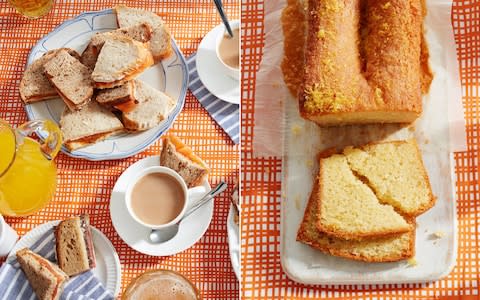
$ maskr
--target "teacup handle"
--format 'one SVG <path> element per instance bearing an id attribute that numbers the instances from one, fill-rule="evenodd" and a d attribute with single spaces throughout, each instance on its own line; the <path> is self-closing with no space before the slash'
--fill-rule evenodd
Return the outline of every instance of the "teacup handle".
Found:
<path id="1" fill-rule="evenodd" d="M 55 123 L 50 120 L 32 120 L 34 121 L 29 121 L 21 125 L 15 129 L 16 139 L 17 137 L 17 143 L 23 143 L 23 139 L 28 136 L 32 134 L 41 130 L 47 132 L 48 134 L 44 140 L 40 142 L 40 149 L 46 158 L 50 160 L 54 159 L 58 153 L 61 147 L 62 143 L 62 134 L 60 129 Z"/>

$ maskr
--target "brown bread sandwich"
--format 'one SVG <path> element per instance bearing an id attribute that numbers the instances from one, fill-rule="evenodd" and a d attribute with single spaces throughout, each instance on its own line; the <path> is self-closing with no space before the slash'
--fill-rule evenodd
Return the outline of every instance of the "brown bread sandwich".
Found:
<path id="1" fill-rule="evenodd" d="M 94 249 L 88 214 L 83 215 L 67 219 L 59 223 L 55 228 L 56 250 L 57 263 L 64 272 L 70 276 L 79 274 L 89 270 L 96 266 L 95 254 Z"/>

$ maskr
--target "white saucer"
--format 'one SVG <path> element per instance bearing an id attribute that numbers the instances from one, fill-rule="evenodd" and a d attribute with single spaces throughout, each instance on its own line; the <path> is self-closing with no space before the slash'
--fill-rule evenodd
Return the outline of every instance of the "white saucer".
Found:
<path id="1" fill-rule="evenodd" d="M 216 39 L 224 30 L 224 25 L 220 24 L 210 31 L 202 40 L 198 48 L 196 56 L 196 67 L 200 79 L 206 88 L 219 99 L 235 104 L 240 104 L 240 82 L 223 73 L 221 63 L 216 55 Z"/>
<path id="2" fill-rule="evenodd" d="M 182 221 L 180 225 L 177 235 L 170 240 L 164 243 L 156 244 L 150 242 L 148 236 L 151 230 L 137 223 L 129 214 L 126 207 L 125 198 L 125 193 L 127 186 L 133 175 L 148 167 L 159 165 L 160 156 L 151 156 L 138 161 L 125 170 L 118 179 L 112 191 L 110 203 L 110 215 L 115 229 L 124 242 L 137 251 L 148 255 L 157 256 L 167 256 L 176 254 L 189 248 L 197 242 L 204 234 L 208 228 L 213 215 L 214 201 L 210 201 Z M 201 186 L 190 189 L 188 193 L 193 202 L 199 199 L 202 195 L 211 190 L 209 183 L 206 179 Z"/>
<path id="3" fill-rule="evenodd" d="M 116 297 L 120 291 L 121 285 L 121 267 L 118 255 L 114 247 L 105 235 L 100 231 L 92 226 L 92 237 L 94 246 L 96 261 L 96 266 L 93 270 L 94 275 L 102 282 L 106 289 L 113 293 Z M 50 230 L 53 226 L 57 225 L 60 221 L 51 221 L 38 226 L 34 228 L 26 234 L 19 240 L 11 251 L 8 257 L 9 260 L 15 258 L 15 253 L 19 250 L 26 247 L 32 247 L 40 237 Z"/>
<path id="4" fill-rule="evenodd" d="M 229 252 L 232 265 L 234 272 L 238 280 L 240 280 L 240 244 L 239 229 L 239 225 L 235 223 L 234 218 L 236 213 L 235 209 L 231 203 L 227 219 L 227 231 L 229 248 Z"/>

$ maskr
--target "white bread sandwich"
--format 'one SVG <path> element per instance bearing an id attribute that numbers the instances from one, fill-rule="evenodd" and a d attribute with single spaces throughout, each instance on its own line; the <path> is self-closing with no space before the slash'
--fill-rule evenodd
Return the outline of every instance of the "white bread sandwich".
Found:
<path id="1" fill-rule="evenodd" d="M 90 70 L 77 59 L 73 57 L 65 50 L 61 50 L 44 65 L 44 67 L 46 76 L 67 106 L 71 110 L 78 110 L 89 102 L 93 94 L 93 87 L 90 78 Z"/>
<path id="2" fill-rule="evenodd" d="M 156 126 L 165 119 L 166 119 L 175 105 L 175 100 L 162 92 L 155 89 L 144 82 L 137 80 L 135 82 L 135 98 L 138 102 L 132 110 L 128 112 L 123 112 L 122 117 L 123 123 L 126 129 L 133 131 L 147 130 Z"/>
<path id="3" fill-rule="evenodd" d="M 126 113 L 134 109 L 138 102 L 135 97 L 135 80 L 133 80 L 128 82 L 121 86 L 116 87 L 109 89 L 105 89 L 99 90 L 97 94 L 95 100 L 103 106 L 109 109 L 115 109 Z"/>
<path id="4" fill-rule="evenodd" d="M 80 58 L 77 52 L 71 49 L 65 48 L 49 50 L 27 67 L 21 80 L 19 89 L 21 98 L 24 102 L 26 104 L 58 97 L 58 93 L 52 85 L 44 73 L 44 64 L 57 54 L 60 50 L 65 50 L 73 57 Z"/>
<path id="5" fill-rule="evenodd" d="M 142 43 L 147 43 L 151 38 L 152 34 L 152 30 L 150 26 L 146 23 L 140 23 L 133 26 L 122 28 L 115 30 L 106 32 L 98 33 L 92 36 L 91 40 L 87 47 L 83 52 L 81 56 L 81 62 L 88 67 L 93 70 L 95 66 L 99 53 L 102 47 L 106 40 L 115 36 L 126 36 L 131 38 Z"/>
<path id="6" fill-rule="evenodd" d="M 171 35 L 166 25 L 160 16 L 152 12 L 134 8 L 130 8 L 123 5 L 116 5 L 115 10 L 118 24 L 121 28 L 135 25 L 141 23 L 147 23 L 152 27 L 153 33 L 150 42 L 150 50 L 154 58 L 155 62 L 159 62 L 161 60 L 170 56 L 173 52 L 171 44 Z"/>
<path id="7" fill-rule="evenodd" d="M 24 248 L 16 252 L 17 260 L 39 300 L 55 300 L 60 298 L 65 284 L 69 277 L 60 269 L 55 265 L 46 259 L 26 248 Z"/>
<path id="8" fill-rule="evenodd" d="M 208 175 L 209 169 L 206 163 L 194 153 L 192 149 L 184 144 L 177 136 L 167 136 L 162 139 L 162 150 L 160 156 L 160 165 L 175 170 L 185 181 L 189 188 L 201 185 Z"/>
<path id="9" fill-rule="evenodd" d="M 125 36 L 115 36 L 106 40 L 100 52 L 94 69 L 91 75 L 91 77 L 94 82 L 95 87 L 101 89 L 106 88 L 110 88 L 122 85 L 138 76 L 147 68 L 153 64 L 153 59 L 151 54 L 144 44 Z"/>
<path id="10" fill-rule="evenodd" d="M 70 151 L 87 146 L 96 142 L 104 139 L 110 135 L 119 131 L 123 130 L 123 125 L 115 115 L 107 109 L 102 107 L 95 101 L 91 101 L 86 107 L 78 111 L 71 111 L 67 109 L 63 112 L 60 121 L 60 126 L 63 134 L 64 144 Z"/>
<path id="11" fill-rule="evenodd" d="M 76 275 L 92 269 L 96 266 L 96 262 L 94 248 L 90 226 L 89 215 L 83 215 L 67 219 L 59 223 L 55 228 L 56 254 L 58 265 L 64 272 L 70 276 Z"/>

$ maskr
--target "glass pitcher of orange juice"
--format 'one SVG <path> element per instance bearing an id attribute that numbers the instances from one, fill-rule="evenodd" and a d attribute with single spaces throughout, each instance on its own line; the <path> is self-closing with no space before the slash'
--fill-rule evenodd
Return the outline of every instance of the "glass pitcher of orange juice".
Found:
<path id="1" fill-rule="evenodd" d="M 23 216 L 33 214 L 46 206 L 53 196 L 56 186 L 56 167 L 53 160 L 60 148 L 62 143 L 62 137 L 61 132 L 57 125 L 51 121 L 47 120 L 37 120 L 26 122 L 14 130 L 4 121 L 0 119 L 0 213 L 9 216 Z M 40 143 L 29 137 L 31 134 L 40 130 L 48 133 L 46 139 Z"/>

